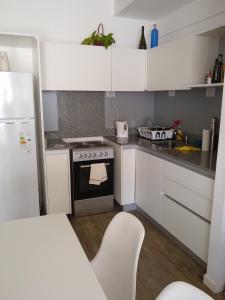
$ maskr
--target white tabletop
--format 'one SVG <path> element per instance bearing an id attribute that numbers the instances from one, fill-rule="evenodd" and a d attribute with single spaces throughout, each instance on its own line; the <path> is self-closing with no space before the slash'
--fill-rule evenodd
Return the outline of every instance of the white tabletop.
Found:
<path id="1" fill-rule="evenodd" d="M 58 214 L 2 223 L 0 225 L 0 299 L 5 300 L 89 300 L 106 300 L 104 293 L 78 240 L 67 218 L 64 214 Z"/>

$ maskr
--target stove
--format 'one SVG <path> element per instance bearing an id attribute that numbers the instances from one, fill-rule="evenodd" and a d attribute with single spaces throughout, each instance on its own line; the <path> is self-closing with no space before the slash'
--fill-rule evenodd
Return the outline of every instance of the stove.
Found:
<path id="1" fill-rule="evenodd" d="M 114 171 L 114 155 L 113 148 L 105 143 L 103 137 L 88 137 L 84 138 L 73 138 L 63 139 L 64 143 L 66 143 L 70 149 L 71 157 L 71 176 L 72 198 L 73 213 L 75 217 L 99 213 L 109 211 L 113 209 L 113 203 L 114 199 L 113 195 Z M 104 164 L 107 176 L 108 179 L 98 185 L 90 183 L 90 176 L 93 166 L 97 164 Z"/>
<path id="2" fill-rule="evenodd" d="M 73 161 L 84 161 L 101 160 L 105 158 L 109 159 L 114 157 L 113 150 L 113 148 L 107 145 L 104 141 L 103 137 L 89 137 L 85 138 L 73 138 L 63 139 L 63 140 L 69 147 L 72 150 L 73 154 Z"/>

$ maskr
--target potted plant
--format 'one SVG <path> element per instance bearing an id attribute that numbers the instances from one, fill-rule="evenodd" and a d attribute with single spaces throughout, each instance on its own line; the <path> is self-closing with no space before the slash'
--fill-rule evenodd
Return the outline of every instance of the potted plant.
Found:
<path id="1" fill-rule="evenodd" d="M 81 44 L 84 45 L 85 45 L 104 46 L 106 49 L 111 45 L 114 43 L 115 43 L 115 39 L 113 37 L 113 33 L 109 33 L 108 35 L 104 35 L 104 28 L 102 23 L 101 22 L 98 26 L 97 30 L 93 32 L 91 36 L 87 38 L 84 39 Z M 101 29 L 101 33 L 100 31 Z"/>

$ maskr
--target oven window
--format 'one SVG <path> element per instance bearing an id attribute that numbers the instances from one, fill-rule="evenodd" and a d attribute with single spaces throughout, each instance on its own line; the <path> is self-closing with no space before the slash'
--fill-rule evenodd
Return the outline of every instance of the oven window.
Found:
<path id="1" fill-rule="evenodd" d="M 74 162 L 73 165 L 73 178 L 74 196 L 74 200 L 78 200 L 97 197 L 109 195 L 113 195 L 113 170 L 114 168 L 113 163 L 113 159 L 105 159 L 107 160 L 102 160 L 79 162 Z M 90 165 L 96 163 L 102 163 L 102 162 L 106 164 L 107 175 L 108 179 L 104 182 L 99 185 L 97 185 L 89 184 L 90 175 L 90 171 L 91 169 Z"/>

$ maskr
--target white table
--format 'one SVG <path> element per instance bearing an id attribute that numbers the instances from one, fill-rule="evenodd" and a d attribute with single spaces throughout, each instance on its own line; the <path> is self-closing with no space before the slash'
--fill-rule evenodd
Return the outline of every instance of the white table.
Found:
<path id="1" fill-rule="evenodd" d="M 106 300 L 106 297 L 78 240 L 67 218 L 64 214 L 57 214 L 8 222 L 0 224 L 0 299 L 5 300 L 89 300 Z"/>

